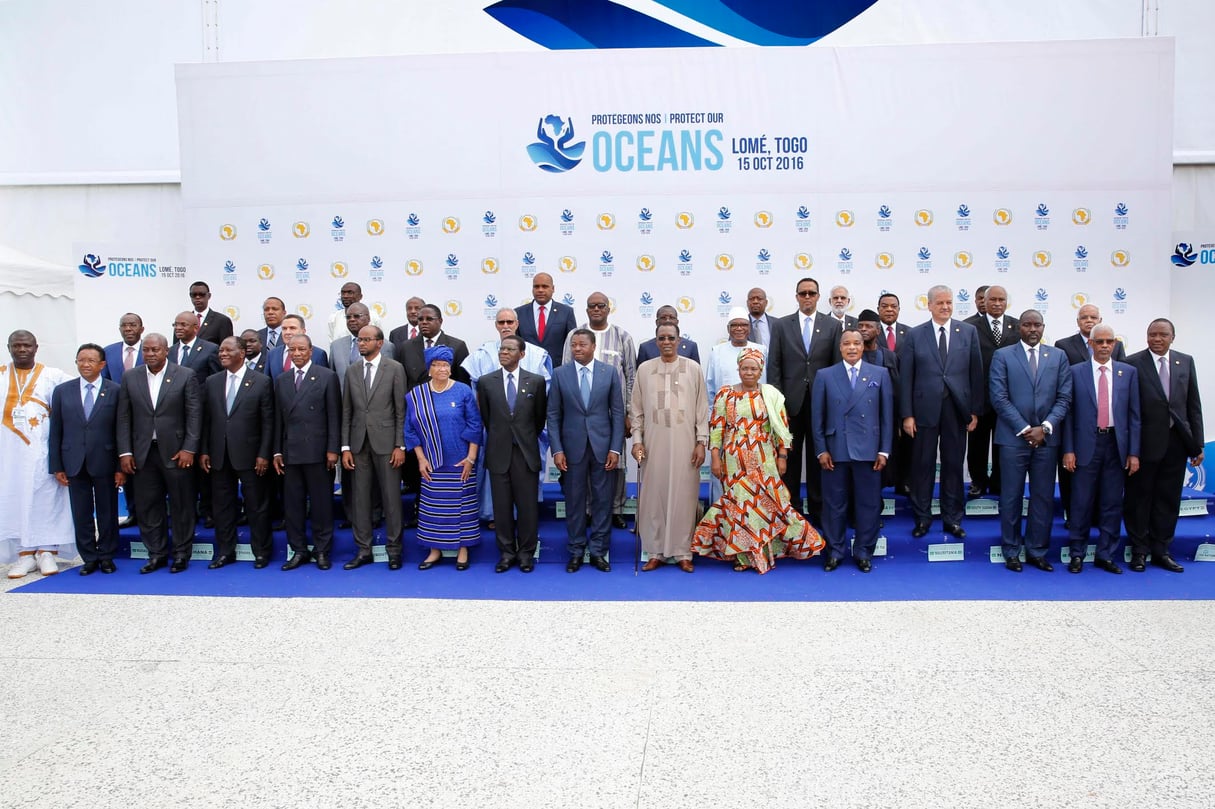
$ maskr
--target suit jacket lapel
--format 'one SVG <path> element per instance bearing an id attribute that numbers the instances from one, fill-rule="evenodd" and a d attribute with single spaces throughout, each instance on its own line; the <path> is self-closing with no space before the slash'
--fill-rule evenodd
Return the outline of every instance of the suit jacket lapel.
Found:
<path id="1" fill-rule="evenodd" d="M 852 388 L 849 378 L 850 372 L 845 369 L 844 383 L 849 393 L 848 408 L 849 410 L 861 400 L 864 394 L 865 389 L 868 385 L 869 377 L 873 375 L 873 366 L 862 361 L 859 365 L 856 386 Z"/>

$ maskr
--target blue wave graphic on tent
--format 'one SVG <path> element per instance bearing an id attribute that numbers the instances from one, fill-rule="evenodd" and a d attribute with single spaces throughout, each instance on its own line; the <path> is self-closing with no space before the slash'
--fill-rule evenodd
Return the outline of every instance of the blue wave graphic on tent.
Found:
<path id="1" fill-rule="evenodd" d="M 483 9 L 494 19 L 537 44 L 552 50 L 657 47 L 687 47 L 714 46 L 718 44 L 610 0 L 501 0 Z M 810 44 L 843 26 L 874 4 L 878 0 L 834 0 L 828 3 L 809 0 L 654 0 L 658 4 L 729 37 L 762 46 L 794 46 Z"/>

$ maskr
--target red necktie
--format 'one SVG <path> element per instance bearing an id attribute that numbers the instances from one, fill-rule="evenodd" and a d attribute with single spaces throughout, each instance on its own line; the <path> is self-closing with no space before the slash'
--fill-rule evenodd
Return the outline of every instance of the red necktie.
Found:
<path id="1" fill-rule="evenodd" d="M 887 348 L 891 351 L 895 351 L 895 337 L 892 324 L 887 327 L 887 339 L 886 337 Z"/>
<path id="2" fill-rule="evenodd" d="M 416 327 L 411 327 L 410 332 L 410 339 L 416 338 L 418 333 Z"/>
<path id="3" fill-rule="evenodd" d="M 1099 368 L 1100 375 L 1098 385 L 1097 397 L 1098 417 L 1098 425 L 1099 429 L 1107 429 L 1109 425 L 1110 395 L 1108 380 L 1106 374 L 1107 368 L 1101 365 Z"/>
<path id="4" fill-rule="evenodd" d="M 198 327 L 199 325 L 200 329 L 203 323 L 203 319 L 201 313 L 196 313 L 196 317 L 198 322 Z"/>
<path id="5" fill-rule="evenodd" d="M 291 363 L 290 358 L 287 353 L 285 348 L 283 357 L 284 355 L 283 371 L 287 371 L 290 367 Z"/>
<path id="6" fill-rule="evenodd" d="M 541 305 L 539 311 L 539 317 L 537 327 L 537 332 L 538 340 L 542 342 L 544 338 L 546 325 L 545 306 Z"/>

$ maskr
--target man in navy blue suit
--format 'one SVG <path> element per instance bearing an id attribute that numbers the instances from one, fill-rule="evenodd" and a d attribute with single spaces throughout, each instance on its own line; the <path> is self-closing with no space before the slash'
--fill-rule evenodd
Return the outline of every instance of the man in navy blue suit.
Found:
<path id="1" fill-rule="evenodd" d="M 664 325 L 674 325 L 678 331 L 679 324 L 678 313 L 675 307 L 668 305 L 663 305 L 656 311 L 655 322 L 655 329 Z M 660 352 L 656 338 L 652 338 L 642 343 L 638 348 L 636 367 L 640 366 L 643 362 L 659 357 Z M 701 363 L 697 344 L 693 341 L 680 336 L 677 347 L 677 355 Z"/>
<path id="2" fill-rule="evenodd" d="M 600 571 L 610 572 L 607 556 L 610 540 L 612 503 L 615 490 L 615 480 L 624 446 L 624 402 L 619 374 L 610 366 L 594 359 L 595 335 L 590 329 L 575 329 L 570 342 L 572 361 L 554 369 L 547 404 L 549 433 L 554 463 L 562 473 L 562 485 L 566 506 L 566 522 L 569 557 L 567 572 L 578 572 L 587 548 L 587 502 L 589 497 L 591 520 L 589 544 L 590 563 Z"/>
<path id="3" fill-rule="evenodd" d="M 900 408 L 904 433 L 912 438 L 910 501 L 915 521 L 912 537 L 925 537 L 932 521 L 931 506 L 934 475 L 939 445 L 940 461 L 940 509 L 945 531 L 959 539 L 966 537 L 961 522 L 965 504 L 962 477 L 967 434 L 975 429 L 985 396 L 983 371 L 978 337 L 974 326 L 952 319 L 953 298 L 950 286 L 938 285 L 929 289 L 927 295 L 931 319 L 909 331 L 904 346 L 900 351 Z"/>
<path id="4" fill-rule="evenodd" d="M 307 334 L 305 321 L 301 315 L 291 314 L 283 318 L 280 328 L 283 338 L 279 345 L 270 350 L 267 356 L 265 366 L 265 371 L 274 381 L 281 374 L 292 367 L 292 362 L 286 350 L 288 344 L 295 336 Z M 328 356 L 326 350 L 313 345 L 311 359 L 311 363 L 321 368 L 329 368 Z"/>
<path id="5" fill-rule="evenodd" d="M 893 439 L 894 385 L 886 368 L 862 360 L 864 345 L 859 330 L 844 330 L 840 343 L 840 351 L 843 361 L 822 370 L 816 375 L 812 395 L 813 439 L 818 461 L 822 469 L 823 527 L 829 550 L 823 569 L 828 572 L 835 570 L 848 552 L 846 544 L 848 514 L 855 514 L 856 535 L 852 556 L 860 572 L 869 572 L 879 530 L 881 507 L 881 473 L 890 455 Z"/>
<path id="6" fill-rule="evenodd" d="M 554 287 L 551 275 L 538 272 L 533 278 L 533 301 L 516 308 L 518 323 L 517 333 L 527 342 L 544 348 L 552 360 L 554 369 L 562 364 L 566 336 L 576 328 L 576 320 L 572 309 L 568 306 L 553 301 Z"/>
<path id="7" fill-rule="evenodd" d="M 1049 549 L 1056 463 L 1064 422 L 1071 405 L 1073 387 L 1071 371 L 1064 350 L 1040 346 L 1045 322 L 1038 311 L 1030 309 L 1023 312 L 1018 322 L 1019 342 L 996 349 L 992 359 L 989 384 L 991 405 L 996 417 L 994 439 L 998 451 L 997 463 L 1001 468 L 1000 512 L 1002 547 L 1006 567 L 1013 572 L 1022 572 L 1020 553 L 1023 545 L 1022 516 L 1025 480 L 1028 474 L 1030 492 L 1029 517 L 1024 539 L 1026 562 L 1048 573 L 1054 569 L 1046 557 Z"/>
<path id="8" fill-rule="evenodd" d="M 68 487 L 77 548 L 84 562 L 79 575 L 89 575 L 99 570 L 107 574 L 117 571 L 113 561 L 118 542 L 117 487 L 125 483 L 125 476 L 118 468 L 116 444 L 116 425 L 119 385 L 111 380 L 102 378 L 105 351 L 101 346 L 87 342 L 78 349 L 76 363 L 80 377 L 57 386 L 52 395 L 48 449 L 49 471 L 61 485 Z"/>
<path id="9" fill-rule="evenodd" d="M 102 373 L 102 377 L 120 384 L 123 371 L 143 364 L 142 349 L 142 338 L 144 327 L 141 317 L 134 313 L 126 313 L 120 318 L 119 325 L 121 340 L 106 346 L 104 350 L 105 363 Z"/>
<path id="10" fill-rule="evenodd" d="M 1093 358 L 1070 368 L 1073 378 L 1073 406 L 1063 434 L 1063 467 L 1074 473 L 1070 514 L 1070 573 L 1081 573 L 1093 517 L 1094 503 L 1098 504 L 1098 538 L 1094 565 L 1110 573 L 1121 574 L 1123 569 L 1112 559 L 1119 540 L 1123 496 L 1126 476 L 1135 474 L 1139 467 L 1141 432 L 1138 374 L 1135 366 L 1111 360 L 1116 342 L 1113 327 L 1099 323 L 1090 334 Z"/>

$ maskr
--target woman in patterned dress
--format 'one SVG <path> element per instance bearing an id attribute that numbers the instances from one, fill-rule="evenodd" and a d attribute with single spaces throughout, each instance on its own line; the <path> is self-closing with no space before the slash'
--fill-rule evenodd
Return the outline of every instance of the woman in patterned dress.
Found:
<path id="1" fill-rule="evenodd" d="M 406 397 L 405 447 L 416 454 L 422 479 L 420 491 L 417 536 L 419 544 L 429 547 L 431 552 L 419 565 L 419 570 L 427 570 L 439 562 L 444 548 L 458 548 L 456 570 L 468 570 L 468 547 L 480 542 L 476 477 L 472 475 L 482 436 L 482 425 L 474 394 L 469 386 L 451 379 L 451 370 L 454 354 L 450 347 L 437 345 L 425 351 L 424 359 L 429 371 L 429 381 L 410 390 Z"/>
<path id="2" fill-rule="evenodd" d="M 781 481 L 791 440 L 783 397 L 774 386 L 759 383 L 765 362 L 761 351 L 748 348 L 739 353 L 739 384 L 722 388 L 715 397 L 710 427 L 711 472 L 723 481 L 723 494 L 705 514 L 694 535 L 692 548 L 695 553 L 733 562 L 736 572 L 753 568 L 762 574 L 772 568 L 776 558 L 806 559 L 818 554 L 825 546 L 824 540 L 792 506 L 788 490 Z"/>

